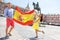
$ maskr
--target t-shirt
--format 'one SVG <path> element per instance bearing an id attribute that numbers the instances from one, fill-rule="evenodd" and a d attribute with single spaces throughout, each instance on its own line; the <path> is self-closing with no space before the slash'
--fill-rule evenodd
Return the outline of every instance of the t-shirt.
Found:
<path id="1" fill-rule="evenodd" d="M 10 8 L 6 7 L 8 8 L 5 8 L 4 12 L 4 16 L 7 17 L 7 16 L 11 18 L 13 18 L 14 9 Z"/>

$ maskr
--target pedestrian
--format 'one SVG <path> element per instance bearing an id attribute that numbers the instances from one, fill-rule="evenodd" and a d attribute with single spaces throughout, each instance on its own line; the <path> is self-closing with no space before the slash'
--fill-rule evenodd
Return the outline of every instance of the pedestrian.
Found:
<path id="1" fill-rule="evenodd" d="M 9 38 L 9 36 L 11 36 L 11 31 L 13 30 L 14 27 L 14 21 L 13 21 L 13 12 L 14 12 L 14 9 L 12 8 L 12 4 L 11 3 L 7 3 L 7 7 L 4 9 L 4 15 L 6 17 L 6 37 L 5 37 L 7 39 Z M 11 26 L 10 30 L 9 30 L 9 27 Z M 8 30 L 9 30 L 9 31 Z"/>
<path id="2" fill-rule="evenodd" d="M 32 26 L 35 31 L 36 35 L 35 39 L 36 38 L 38 38 L 38 32 L 42 32 L 44 35 L 44 31 L 40 30 L 39 29 L 39 25 L 41 17 L 40 13 L 38 16 L 36 13 L 36 18 Z"/>

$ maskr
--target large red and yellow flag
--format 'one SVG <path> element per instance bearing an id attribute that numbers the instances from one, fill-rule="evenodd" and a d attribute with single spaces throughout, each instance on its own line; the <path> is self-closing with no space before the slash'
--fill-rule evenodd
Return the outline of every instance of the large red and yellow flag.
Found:
<path id="1" fill-rule="evenodd" d="M 18 6 L 16 6 L 16 7 L 13 18 L 15 22 L 16 22 L 23 25 L 29 25 L 33 24 L 34 16 L 34 10 L 26 12 L 22 12 Z"/>

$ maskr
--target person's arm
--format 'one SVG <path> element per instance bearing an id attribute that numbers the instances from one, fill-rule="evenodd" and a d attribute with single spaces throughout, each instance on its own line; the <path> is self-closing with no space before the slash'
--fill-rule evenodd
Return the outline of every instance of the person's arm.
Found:
<path id="1" fill-rule="evenodd" d="M 40 21 L 40 18 L 38 19 L 34 22 L 38 22 L 39 19 Z"/>
<path id="2" fill-rule="evenodd" d="M 4 17 L 7 17 L 7 9 L 4 9 Z"/>

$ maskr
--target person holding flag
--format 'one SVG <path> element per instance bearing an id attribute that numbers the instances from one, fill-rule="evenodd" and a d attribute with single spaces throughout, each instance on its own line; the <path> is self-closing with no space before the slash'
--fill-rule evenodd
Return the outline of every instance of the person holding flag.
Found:
<path id="1" fill-rule="evenodd" d="M 4 38 L 8 39 L 10 35 L 11 37 L 11 34 L 10 34 L 14 27 L 13 15 L 13 11 L 14 11 L 12 8 L 10 1 L 8 4 L 7 2 L 7 6 L 4 10 L 4 15 L 6 18 L 6 37 Z M 11 25 L 11 27 L 9 31 L 8 30 Z"/>
<path id="2" fill-rule="evenodd" d="M 42 32 L 44 35 L 44 31 L 40 30 L 39 29 L 39 24 L 41 15 L 39 14 L 38 16 L 36 13 L 36 18 L 32 26 L 33 29 L 35 30 L 36 36 L 35 38 L 38 38 L 38 32 Z"/>

